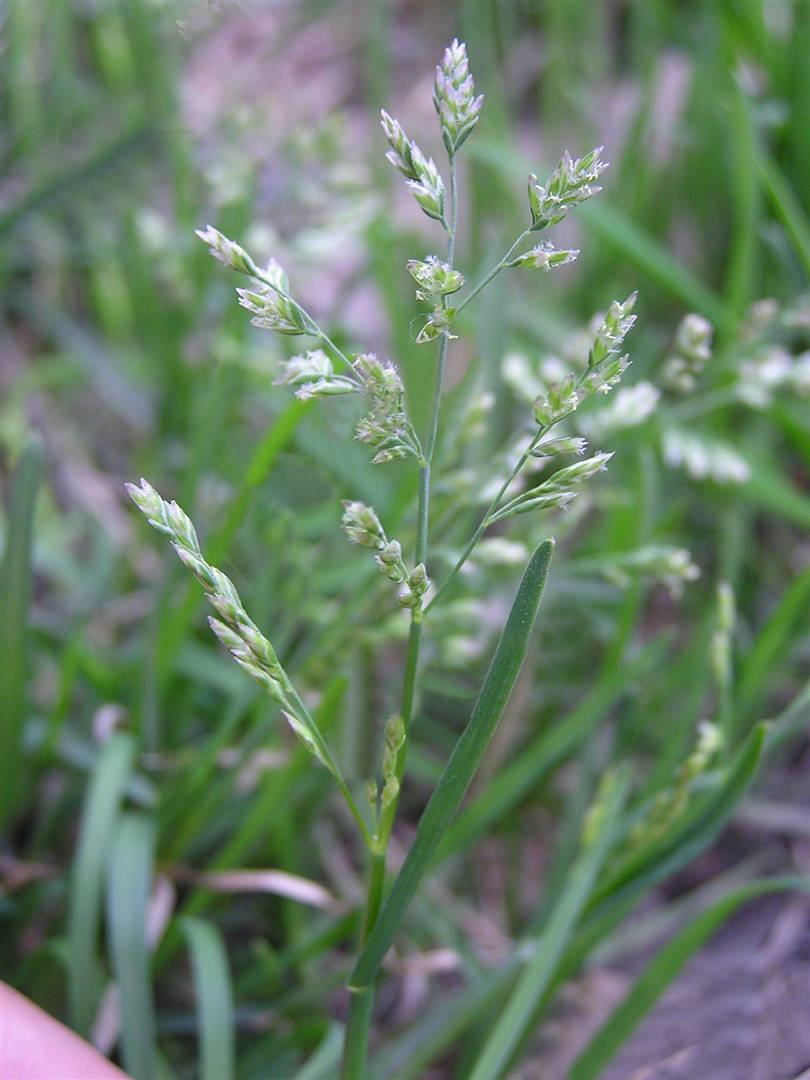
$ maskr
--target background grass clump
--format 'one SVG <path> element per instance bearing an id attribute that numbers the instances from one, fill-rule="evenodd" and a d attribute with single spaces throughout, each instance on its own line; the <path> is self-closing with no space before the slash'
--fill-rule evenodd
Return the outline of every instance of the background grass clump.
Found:
<path id="1" fill-rule="evenodd" d="M 397 864 L 468 716 L 531 549 L 553 530 L 559 547 L 529 654 L 497 734 L 405 922 L 379 986 L 369 1075 L 494 1078 L 515 1062 L 553 1077 L 621 1076 L 666 1057 L 666 1019 L 634 1028 L 687 958 L 745 901 L 759 940 L 793 925 L 776 985 L 786 996 L 808 918 L 805 900 L 810 569 L 810 143 L 810 3 L 460 3 L 406 7 L 346 2 L 207 7 L 174 3 L 9 3 L 2 21 L 0 282 L 3 310 L 0 422 L 4 510 L 0 640 L 3 977 L 115 1057 L 134 1076 L 336 1076 L 365 886 L 363 852 L 325 771 L 315 769 L 270 702 L 225 655 L 207 629 L 200 590 L 129 510 L 123 482 L 145 474 L 195 519 L 206 560 L 226 571 L 300 690 L 355 793 L 375 771 L 386 717 L 396 708 L 407 624 L 375 566 L 340 535 L 341 501 L 358 498 L 410 538 L 418 479 L 406 462 L 376 467 L 347 436 L 357 419 L 350 402 L 301 402 L 273 380 L 295 347 L 254 329 L 193 231 L 209 220 L 261 258 L 278 257 L 340 350 L 362 344 L 398 361 L 416 430 L 427 428 L 433 384 L 432 352 L 415 341 L 424 314 L 404 265 L 437 243 L 385 158 L 377 111 L 386 105 L 437 162 L 442 149 L 429 96 L 435 62 L 454 35 L 465 41 L 485 108 L 459 163 L 464 193 L 456 256 L 470 284 L 479 279 L 525 226 L 525 177 L 604 142 L 604 192 L 561 225 L 558 243 L 583 252 L 573 267 L 500 275 L 463 314 L 451 355 L 431 514 L 436 578 L 449 570 L 480 514 L 479 497 L 540 387 L 580 353 L 594 314 L 638 288 L 631 369 L 600 411 L 583 411 L 582 433 L 615 453 L 608 470 L 563 513 L 524 515 L 491 531 L 430 623 L 392 851 Z M 725 1061 L 736 1077 L 794 1077 L 810 1057 L 801 1023 L 784 1035 L 754 985 L 749 1000 L 781 1055 Z M 691 1074 L 719 1078 L 710 1036 L 695 1035 Z M 697 1032 L 700 1008 L 678 1024 Z"/>

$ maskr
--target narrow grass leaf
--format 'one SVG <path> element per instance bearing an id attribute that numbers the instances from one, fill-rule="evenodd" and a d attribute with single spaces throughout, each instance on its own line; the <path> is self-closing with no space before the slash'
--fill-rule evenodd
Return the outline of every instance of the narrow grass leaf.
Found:
<path id="1" fill-rule="evenodd" d="M 58 360 L 64 378 L 69 363 L 76 365 L 76 377 L 84 376 L 92 385 L 104 408 L 113 412 L 115 416 L 140 433 L 146 433 L 151 421 L 149 398 L 127 373 L 120 357 L 101 334 L 87 327 L 66 311 L 55 305 L 51 299 L 46 303 L 34 289 L 20 287 L 15 289 L 8 297 L 9 306 L 21 317 L 28 320 L 65 352 Z"/>
<path id="2" fill-rule="evenodd" d="M 371 1060 L 370 1076 L 392 1076 L 399 1080 L 420 1080 L 431 1063 L 455 1045 L 459 1045 L 463 1033 L 504 998 L 522 967 L 514 952 L 499 968 L 453 995 L 448 995 L 407 1031 L 389 1041 Z"/>
<path id="3" fill-rule="evenodd" d="M 44 209 L 54 202 L 63 200 L 77 188 L 87 183 L 113 167 L 122 164 L 124 157 L 143 147 L 153 132 L 151 124 L 136 120 L 128 130 L 93 152 L 83 161 L 71 168 L 58 171 L 47 177 L 20 197 L 18 201 L 0 216 L 0 237 L 16 227 L 28 216 Z"/>
<path id="4" fill-rule="evenodd" d="M 197 1006 L 199 1037 L 199 1076 L 219 1080 L 232 1080 L 235 1074 L 235 1039 L 233 991 L 226 950 L 220 934 L 213 924 L 194 917 L 186 916 L 179 920 L 191 957 Z"/>
<path id="5" fill-rule="evenodd" d="M 751 110 L 747 97 L 741 86 L 733 79 L 733 93 L 729 107 L 729 132 L 732 151 L 729 156 L 731 164 L 730 181 L 731 204 L 735 220 L 725 278 L 726 302 L 738 321 L 743 318 L 746 305 L 750 301 L 758 252 L 760 251 L 758 223 L 759 197 L 759 185 L 754 162 L 754 140 Z"/>
<path id="6" fill-rule="evenodd" d="M 111 844 L 107 886 L 107 928 L 113 976 L 118 987 L 121 1017 L 121 1039 L 123 1066 L 135 1080 L 151 1080 L 156 1071 L 156 1026 L 150 975 L 150 957 L 146 936 L 147 912 L 153 869 L 155 828 L 152 819 L 140 813 L 124 813 L 118 821 Z"/>
<path id="7" fill-rule="evenodd" d="M 766 735 L 764 746 L 765 753 L 770 754 L 784 742 L 794 737 L 799 731 L 810 726 L 810 679 L 798 694 L 769 726 Z"/>
<path id="8" fill-rule="evenodd" d="M 134 760 L 135 744 L 130 735 L 116 731 L 102 746 L 94 768 L 85 801 L 71 878 L 68 923 L 69 954 L 68 965 L 68 990 L 71 1024 L 77 1032 L 85 1037 L 89 1035 L 102 984 L 96 951 L 104 873 L 110 842 Z"/>
<path id="9" fill-rule="evenodd" d="M 777 215 L 782 221 L 806 272 L 810 275 L 810 223 L 799 201 L 776 161 L 768 151 L 760 147 L 754 158 L 758 173 Z"/>
<path id="10" fill-rule="evenodd" d="M 719 832 L 737 804 L 763 752 L 768 752 L 782 740 L 776 734 L 784 721 L 787 731 L 794 732 L 796 723 L 805 722 L 810 714 L 810 688 L 796 699 L 771 727 L 761 726 L 751 734 L 726 775 L 726 780 L 709 805 L 702 801 L 697 809 L 697 816 L 705 820 L 715 811 L 719 820 L 715 823 L 710 821 L 707 828 L 693 836 L 688 828 L 669 854 L 664 867 L 652 857 L 647 868 L 640 870 L 632 880 L 626 881 L 612 896 L 609 891 L 613 882 L 607 882 L 589 902 L 585 920 L 566 951 L 555 981 L 560 981 L 571 976 L 602 940 L 631 913 L 645 887 L 660 880 L 700 854 Z M 618 869 L 620 874 L 627 869 L 626 865 Z M 641 852 L 641 864 L 645 860 Z"/>
<path id="11" fill-rule="evenodd" d="M 538 734 L 493 776 L 485 792 L 465 805 L 446 832 L 437 854 L 438 859 L 467 848 L 488 829 L 498 822 L 530 792 L 535 789 L 538 782 L 579 746 L 626 688 L 645 673 L 651 671 L 662 658 L 666 642 L 663 636 L 651 642 L 625 667 L 614 667 L 607 671 L 578 706 L 564 719 Z"/>
<path id="12" fill-rule="evenodd" d="M 30 750 L 49 755 L 49 761 L 54 757 L 72 769 L 87 773 L 92 773 L 97 763 L 99 755 L 99 747 L 88 737 L 83 737 L 65 728 L 59 734 L 55 745 L 51 745 L 50 734 L 46 722 L 39 718 L 33 717 L 26 723 L 26 745 Z M 132 772 L 125 785 L 124 792 L 127 799 L 138 806 L 147 809 L 153 809 L 158 801 L 157 791 L 152 782 L 142 773 Z"/>
<path id="13" fill-rule="evenodd" d="M 10 6 L 4 11 L 4 84 L 6 139 L 11 141 L 11 132 L 19 141 L 19 149 L 24 150 L 36 145 L 42 134 L 43 114 L 42 86 L 39 80 L 33 78 L 30 58 L 33 51 L 41 47 L 43 10 L 31 5 L 22 4 Z"/>
<path id="14" fill-rule="evenodd" d="M 788 654 L 796 638 L 796 634 L 810 609 L 810 567 L 808 567 L 785 588 L 742 662 L 735 705 L 741 720 L 751 715 L 760 704 L 770 684 L 769 676 L 780 659 Z"/>
<path id="15" fill-rule="evenodd" d="M 588 204 L 579 209 L 585 227 L 624 256 L 668 292 L 682 301 L 687 308 L 700 312 L 725 334 L 731 337 L 735 330 L 734 316 L 722 299 L 637 225 L 614 208 L 603 204 L 599 206 Z"/>
<path id="16" fill-rule="evenodd" d="M 420 881 L 429 868 L 439 844 L 459 806 L 494 731 L 524 660 L 531 632 L 547 579 L 555 541 L 550 539 L 543 542 L 530 558 L 495 653 L 467 725 L 458 740 L 448 763 L 420 819 L 415 840 L 385 902 L 373 931 L 359 957 L 349 981 L 350 986 L 364 988 L 370 985 L 391 942 Z"/>
<path id="17" fill-rule="evenodd" d="M 750 471 L 749 477 L 739 485 L 740 495 L 754 505 L 772 513 L 780 515 L 789 521 L 805 529 L 810 529 L 810 498 L 796 485 L 783 474 L 746 448 L 745 459 Z"/>
<path id="18" fill-rule="evenodd" d="M 602 825 L 597 835 L 583 851 L 572 868 L 567 884 L 550 914 L 544 930 L 532 947 L 532 955 L 505 1007 L 496 1021 L 471 1074 L 470 1080 L 495 1080 L 503 1074 L 515 1052 L 531 1028 L 534 1016 L 554 975 L 556 967 L 583 911 L 598 875 L 616 839 L 621 823 L 621 811 L 629 786 L 629 778 L 626 774 L 616 776 L 602 808 Z"/>
<path id="19" fill-rule="evenodd" d="M 337 1075 L 343 1039 L 343 1029 L 341 1025 L 331 1024 L 322 1041 L 307 1062 L 296 1073 L 295 1080 L 330 1080 Z"/>
<path id="20" fill-rule="evenodd" d="M 689 958 L 726 919 L 742 904 L 765 893 L 798 889 L 810 890 L 810 879 L 786 876 L 752 882 L 734 890 L 696 916 L 665 945 L 639 975 L 626 996 L 611 1014 L 568 1071 L 567 1080 L 595 1080 L 661 995 Z"/>
<path id="21" fill-rule="evenodd" d="M 14 809 L 20 788 L 22 757 L 21 742 L 26 710 L 28 608 L 31 594 L 31 558 L 34 508 L 42 470 L 43 454 L 41 442 L 36 438 L 29 441 L 21 453 L 15 472 L 9 507 L 7 536 L 2 568 L 2 580 L 0 590 L 0 703 L 0 760 L 3 764 L 3 782 L 0 786 L 0 826 Z"/>

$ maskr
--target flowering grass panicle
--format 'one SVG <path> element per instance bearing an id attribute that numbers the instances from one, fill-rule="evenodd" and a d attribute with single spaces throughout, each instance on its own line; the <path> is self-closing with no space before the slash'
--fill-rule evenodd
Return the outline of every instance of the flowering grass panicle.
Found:
<path id="1" fill-rule="evenodd" d="M 597 147 L 581 158 L 574 160 L 566 150 L 545 185 L 538 184 L 537 175 L 531 174 L 529 182 L 529 199 L 532 218 L 532 231 L 537 231 L 559 223 L 575 207 L 603 190 L 595 183 L 608 166 L 598 158 L 603 147 Z"/>
<path id="2" fill-rule="evenodd" d="M 280 662 L 271 644 L 248 615 L 232 582 L 222 571 L 208 563 L 202 554 L 195 528 L 188 517 L 175 501 L 166 502 L 144 478 L 139 485 L 126 484 L 130 496 L 152 526 L 170 538 L 173 547 L 179 558 L 192 572 L 206 591 L 206 597 L 218 615 L 208 619 L 212 631 L 236 661 L 279 705 L 291 728 L 310 753 L 331 772 L 346 795 L 345 785 L 335 761 L 313 720 Z M 349 807 L 357 812 L 352 800 Z"/>
<path id="3" fill-rule="evenodd" d="M 244 669 L 279 703 L 293 730 L 334 775 L 368 847 L 369 876 L 358 958 L 348 983 L 352 992 L 343 1053 L 343 1080 L 364 1078 L 374 981 L 409 902 L 430 864 L 494 731 L 523 660 L 555 544 L 547 537 L 528 558 L 523 578 L 468 723 L 426 809 L 406 861 L 390 889 L 386 889 L 386 853 L 403 782 L 410 730 L 416 706 L 422 634 L 433 609 L 460 580 L 459 572 L 478 549 L 479 565 L 498 566 L 505 572 L 528 553 L 524 543 L 502 536 L 483 539 L 490 526 L 521 514 L 564 511 L 581 486 L 605 471 L 614 453 L 600 450 L 585 457 L 586 439 L 562 426 L 589 396 L 611 392 L 630 363 L 622 347 L 634 323 L 636 294 L 612 303 L 581 348 L 581 362 L 546 361 L 537 376 L 520 357 L 504 368 L 508 379 L 532 410 L 526 426 L 488 463 L 489 475 L 474 478 L 469 504 L 463 503 L 459 471 L 444 481 L 453 484 L 459 505 L 486 506 L 458 557 L 435 588 L 431 588 L 431 500 L 437 490 L 434 458 L 442 415 L 445 363 L 462 312 L 500 272 L 526 268 L 547 272 L 576 260 L 579 250 L 557 248 L 548 240 L 525 246 L 532 234 L 554 225 L 601 189 L 597 182 L 606 167 L 597 148 L 576 160 L 566 151 L 544 185 L 532 174 L 529 185 L 530 223 L 501 258 L 472 288 L 455 264 L 457 205 L 456 155 L 477 124 L 483 100 L 475 91 L 465 45 L 454 39 L 436 70 L 433 99 L 448 160 L 448 180 L 387 111 L 380 113 L 389 158 L 422 209 L 445 232 L 446 254 L 409 259 L 404 268 L 417 284 L 416 298 L 431 305 L 415 342 L 437 344 L 434 393 L 427 432 L 419 435 L 407 411 L 403 380 L 395 364 L 368 351 L 344 352 L 291 294 L 289 279 L 275 259 L 262 269 L 246 250 L 209 225 L 198 234 L 219 261 L 253 280 L 236 294 L 258 328 L 316 339 L 314 347 L 280 361 L 276 384 L 292 387 L 300 399 L 358 395 L 368 408 L 355 426 L 355 438 L 374 450 L 373 463 L 411 458 L 418 471 L 416 506 L 401 535 L 414 534 L 412 559 L 405 556 L 401 540 L 390 538 L 379 513 L 357 497 L 343 500 L 342 528 L 353 543 L 372 550 L 377 570 L 397 588 L 396 603 L 410 614 L 399 709 L 382 726 L 382 753 L 376 774 L 364 780 L 366 812 L 361 813 L 324 739 L 270 645 L 246 613 L 231 580 L 204 560 L 192 523 L 175 503 L 167 503 L 144 481 L 129 492 L 153 525 L 169 536 L 179 556 L 204 585 L 215 611 L 210 627 Z M 695 569 L 686 551 L 657 546 L 596 561 L 596 569 L 615 576 L 649 572 L 679 583 L 693 578 Z M 582 857 L 592 861 L 608 854 L 615 815 L 626 795 L 627 776 L 611 770 L 587 819 Z M 651 837 L 680 813 L 692 782 L 717 749 L 708 726 L 665 797 L 654 807 L 644 830 Z M 679 329 L 671 377 L 681 385 L 696 375 L 708 354 L 708 331 L 694 318 Z M 458 598 L 445 610 L 445 655 L 458 661 L 478 654 L 487 641 L 459 617 L 465 602 Z M 644 382 L 614 400 L 611 416 L 584 426 L 590 435 L 616 430 L 628 409 L 648 413 L 655 407 L 658 391 Z M 483 428 L 494 398 L 475 400 L 457 422 L 457 448 Z M 485 1062 L 509 1014 L 507 1009 L 484 1050 Z M 523 471 L 530 460 L 540 464 L 521 489 Z"/>
<path id="4" fill-rule="evenodd" d="M 473 78 L 470 72 L 465 44 L 454 39 L 450 46 L 446 48 L 441 62 L 436 69 L 433 97 L 433 102 L 439 117 L 442 137 L 449 155 L 454 155 L 471 132 L 477 123 L 484 96 L 475 96 Z"/>

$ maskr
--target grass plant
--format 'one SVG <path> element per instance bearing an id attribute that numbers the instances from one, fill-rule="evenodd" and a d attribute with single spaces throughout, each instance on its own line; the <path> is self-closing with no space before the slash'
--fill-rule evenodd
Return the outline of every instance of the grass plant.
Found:
<path id="1" fill-rule="evenodd" d="M 203 140 L 186 120 L 196 56 L 212 58 L 244 11 L 195 17 L 140 1 L 96 6 L 15 4 L 5 13 L 2 111 L 9 198 L 0 218 L 9 387 L 0 409 L 8 491 L 0 601 L 0 745 L 11 782 L 2 788 L 3 976 L 140 1077 L 494 1078 L 545 1067 L 560 988 L 578 984 L 653 916 L 654 951 L 611 1014 L 559 1069 L 575 1080 L 602 1074 L 691 955 L 745 902 L 808 888 L 786 841 L 797 817 L 808 717 L 808 373 L 806 141 L 796 102 L 807 101 L 808 4 L 695 5 L 685 21 L 677 3 L 629 3 L 621 21 L 581 4 L 458 4 L 408 31 L 425 39 L 424 76 L 439 33 L 458 33 L 434 72 L 435 127 L 403 92 L 401 121 L 378 106 L 401 99 L 387 59 L 403 27 L 380 11 L 355 31 L 367 87 L 349 94 L 350 125 L 327 120 L 255 141 L 262 109 L 212 119 Z M 309 8 L 289 9 L 267 30 L 261 69 L 277 72 L 319 28 Z M 175 549 L 164 559 L 122 497 L 124 479 L 144 473 L 131 499 Z M 612 128 L 611 93 L 625 77 L 637 96 L 622 136 Z M 547 69 L 534 70 L 519 42 L 543 40 Z M 572 40 L 584 52 L 582 80 L 565 80 Z M 318 8 L 325 27 L 346 16 L 344 3 Z M 533 147 L 540 104 L 548 164 Z M 621 64 L 602 43 L 622 41 Z"/>

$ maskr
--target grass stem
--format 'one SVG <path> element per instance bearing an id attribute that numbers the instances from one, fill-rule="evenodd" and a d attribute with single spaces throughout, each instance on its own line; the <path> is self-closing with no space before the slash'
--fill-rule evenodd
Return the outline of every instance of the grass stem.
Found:
<path id="1" fill-rule="evenodd" d="M 437 439 L 439 416 L 449 339 L 446 330 L 439 338 L 434 389 L 428 433 L 423 460 L 420 465 L 415 554 L 414 564 L 424 563 L 427 558 L 429 527 L 430 473 Z M 362 1080 L 365 1064 L 373 1001 L 373 982 L 359 990 L 353 988 L 344 1045 L 343 1080 Z M 374 841 L 369 877 L 361 945 L 364 946 L 376 923 L 383 896 L 386 851 L 398 804 L 398 787 L 396 794 L 382 808 Z M 397 752 L 395 763 L 395 779 L 400 784 L 403 776 L 407 749 L 407 738 L 413 712 L 423 616 L 421 606 L 412 610 L 399 713 L 405 728 L 405 739 Z M 455 155 L 449 154 L 449 223 L 447 227 L 446 261 L 451 268 L 454 258 L 457 221 L 457 180 Z M 442 296 L 442 306 L 447 308 L 447 296 Z"/>
<path id="2" fill-rule="evenodd" d="M 529 235 L 531 230 L 526 230 L 521 233 L 501 259 L 457 306 L 456 314 L 460 313 L 486 286 L 506 265 L 508 261 L 522 241 Z"/>

